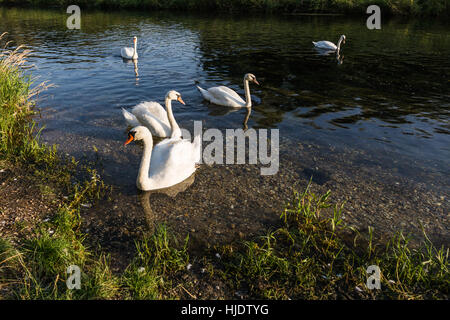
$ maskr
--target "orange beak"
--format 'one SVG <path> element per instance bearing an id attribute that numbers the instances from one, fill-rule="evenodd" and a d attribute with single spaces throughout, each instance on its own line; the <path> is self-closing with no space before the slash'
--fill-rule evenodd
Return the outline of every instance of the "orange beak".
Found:
<path id="1" fill-rule="evenodd" d="M 124 142 L 124 146 L 128 144 L 135 139 L 134 138 L 130 133 L 128 136 L 128 139 Z"/>
<path id="2" fill-rule="evenodd" d="M 177 99 L 181 104 L 185 105 L 185 103 L 182 99 L 181 97 L 177 97 L 179 98 Z"/>
<path id="3" fill-rule="evenodd" d="M 258 85 L 260 85 L 258 81 L 255 79 L 252 81 Z"/>

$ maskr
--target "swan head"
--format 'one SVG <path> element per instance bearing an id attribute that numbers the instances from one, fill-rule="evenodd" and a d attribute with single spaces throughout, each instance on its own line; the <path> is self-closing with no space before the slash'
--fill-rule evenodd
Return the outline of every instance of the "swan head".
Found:
<path id="1" fill-rule="evenodd" d="M 136 43 L 137 42 L 137 38 L 135 35 L 133 38 L 133 42 Z"/>
<path id="2" fill-rule="evenodd" d="M 244 79 L 250 82 L 252 82 L 258 85 L 259 85 L 259 83 L 256 79 L 255 75 L 251 73 L 247 73 L 246 75 L 245 73 Z"/>
<path id="3" fill-rule="evenodd" d="M 346 38 L 346 36 L 345 35 L 341 35 L 341 39 L 343 44 L 345 44 Z"/>
<path id="4" fill-rule="evenodd" d="M 166 99 L 172 100 L 176 100 L 184 105 L 185 105 L 185 102 L 182 100 L 181 95 L 181 94 L 174 90 L 170 90 L 166 95 Z"/>
<path id="5" fill-rule="evenodd" d="M 134 141 L 142 140 L 148 137 L 152 137 L 150 132 L 149 129 L 144 126 L 139 126 L 132 128 L 128 133 L 128 137 L 124 144 L 125 145 L 129 144 L 131 141 L 136 140 Z"/>

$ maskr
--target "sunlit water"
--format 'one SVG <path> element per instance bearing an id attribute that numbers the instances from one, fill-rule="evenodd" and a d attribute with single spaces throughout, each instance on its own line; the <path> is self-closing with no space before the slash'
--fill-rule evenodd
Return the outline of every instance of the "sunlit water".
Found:
<path id="1" fill-rule="evenodd" d="M 255 104 L 247 124 L 249 128 L 278 128 L 283 142 L 281 146 L 281 166 L 289 167 L 304 179 L 311 172 L 319 185 L 334 179 L 334 191 L 346 194 L 338 177 L 345 172 L 348 190 L 352 184 L 365 185 L 365 178 L 380 176 L 381 186 L 393 184 L 402 176 L 410 183 L 435 190 L 440 203 L 435 215 L 444 226 L 443 235 L 448 232 L 448 202 L 450 143 L 449 111 L 450 103 L 450 26 L 441 21 L 383 21 L 382 30 L 367 30 L 364 18 L 291 16 L 271 17 L 240 17 L 154 13 L 82 13 L 82 30 L 67 30 L 65 20 L 68 16 L 64 12 L 14 9 L 0 9 L 0 31 L 8 31 L 12 46 L 25 43 L 34 51 L 31 61 L 36 67 L 32 74 L 55 85 L 46 92 L 41 103 L 44 141 L 59 144 L 62 151 L 78 158 L 98 159 L 106 181 L 131 196 L 137 193 L 134 185 L 140 153 L 138 147 L 123 147 L 121 143 L 126 139 L 126 127 L 120 108 L 130 108 L 142 101 L 156 100 L 162 103 L 166 92 L 173 88 L 181 93 L 186 105 L 174 103 L 175 116 L 180 125 L 192 129 L 193 120 L 202 120 L 204 128 L 241 128 L 247 111 L 215 107 L 203 101 L 195 86 L 228 85 L 243 96 L 242 78 L 245 72 L 254 73 L 262 86 L 250 85 Z M 348 37 L 338 61 L 335 55 L 319 55 L 310 41 L 329 40 L 336 43 L 342 33 Z M 120 58 L 120 47 L 132 46 L 132 36 L 137 36 L 139 59 L 136 66 Z M 311 148 L 311 152 L 296 149 L 299 144 Z M 207 182 L 197 179 L 193 185 L 199 188 Z M 393 179 L 385 179 L 383 175 L 393 174 Z M 325 173 L 318 173 L 325 166 Z"/>

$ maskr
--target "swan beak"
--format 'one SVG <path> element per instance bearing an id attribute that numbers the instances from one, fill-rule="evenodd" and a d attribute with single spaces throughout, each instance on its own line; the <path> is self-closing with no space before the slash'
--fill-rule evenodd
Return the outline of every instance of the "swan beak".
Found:
<path id="1" fill-rule="evenodd" d="M 181 104 L 185 105 L 185 102 L 181 99 L 183 98 L 179 97 L 177 99 Z"/>
<path id="2" fill-rule="evenodd" d="M 258 85 L 260 85 L 258 81 L 255 79 L 252 81 Z"/>
<path id="3" fill-rule="evenodd" d="M 124 146 L 128 144 L 132 141 L 134 140 L 134 139 L 133 135 L 129 134 L 128 137 L 128 139 L 124 142 Z"/>

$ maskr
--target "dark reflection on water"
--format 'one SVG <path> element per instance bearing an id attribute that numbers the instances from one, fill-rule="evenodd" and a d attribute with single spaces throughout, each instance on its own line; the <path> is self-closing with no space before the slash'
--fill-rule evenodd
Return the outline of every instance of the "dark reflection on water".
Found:
<path id="1" fill-rule="evenodd" d="M 444 174 L 448 174 L 450 95 L 449 87 L 450 61 L 450 37 L 448 24 L 430 21 L 385 21 L 380 31 L 366 30 L 364 19 L 348 19 L 340 17 L 218 17 L 160 13 L 118 13 L 82 12 L 82 31 L 65 29 L 65 12 L 13 9 L 0 9 L 0 29 L 8 32 L 13 44 L 27 44 L 35 51 L 32 61 L 38 67 L 34 74 L 57 85 L 47 92 L 44 114 L 49 140 L 64 142 L 58 138 L 65 133 L 72 133 L 80 138 L 63 147 L 67 152 L 84 153 L 92 146 L 82 145 L 91 136 L 100 139 L 110 154 L 122 152 L 108 147 L 109 143 L 122 139 L 126 127 L 119 108 L 128 108 L 144 100 L 162 101 L 169 88 L 181 92 L 187 106 L 177 105 L 173 112 L 181 124 L 191 128 L 193 120 L 204 120 L 204 127 L 231 128 L 279 128 L 284 137 L 326 144 L 343 145 L 376 153 L 380 150 L 389 154 L 386 161 L 395 153 L 411 158 L 429 161 Z M 254 72 L 262 86 L 250 86 L 256 103 L 249 118 L 244 110 L 226 110 L 210 105 L 203 101 L 195 86 L 228 85 L 243 95 L 242 77 L 245 72 Z M 339 56 L 319 54 L 310 41 L 329 40 L 336 43 L 341 34 L 348 36 Z M 119 55 L 121 46 L 131 46 L 134 34 L 138 37 L 139 63 L 123 62 Z M 126 174 L 127 184 L 131 179 L 131 174 Z"/>

